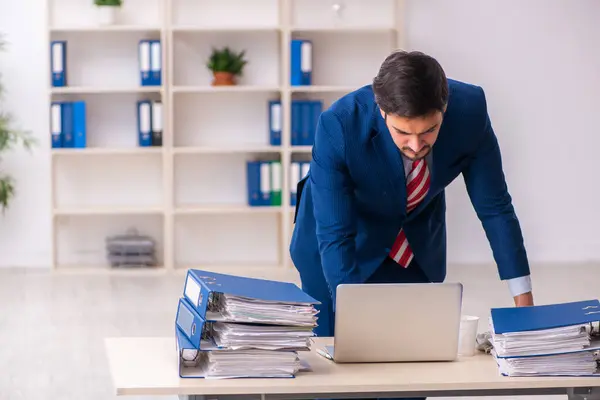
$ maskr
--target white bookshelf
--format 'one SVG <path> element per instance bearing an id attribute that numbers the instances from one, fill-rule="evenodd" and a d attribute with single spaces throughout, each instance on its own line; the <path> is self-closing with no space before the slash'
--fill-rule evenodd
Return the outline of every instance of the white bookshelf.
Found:
<path id="1" fill-rule="evenodd" d="M 402 0 L 339 0 L 125 0 L 117 25 L 100 26 L 96 23 L 91 0 L 48 0 L 48 40 L 68 40 L 68 88 L 49 88 L 49 100 L 85 100 L 87 109 L 87 149 L 51 149 L 53 268 L 62 271 L 111 271 L 105 265 L 104 238 L 135 226 L 140 233 L 152 236 L 157 244 L 160 271 L 181 271 L 193 267 L 239 272 L 280 273 L 293 267 L 288 252 L 293 223 L 294 207 L 290 206 L 290 161 L 310 160 L 311 146 L 290 146 L 291 106 L 292 99 L 321 99 L 325 108 L 342 95 L 371 82 L 384 58 L 393 50 L 402 47 Z M 251 159 L 280 160 L 283 168 L 282 205 L 275 207 L 249 207 L 246 198 L 246 161 Z M 235 87 L 211 87 L 212 76 L 205 65 L 212 47 L 229 46 L 236 51 L 245 50 L 249 62 Z M 137 121 L 136 102 L 141 99 L 161 100 L 164 114 L 163 147 L 137 147 Z M 161 87 L 139 87 L 137 42 L 144 38 L 162 40 L 163 78 Z M 293 88 L 289 83 L 289 42 L 296 37 L 313 41 L 313 85 Z M 268 100 L 281 99 L 283 111 L 282 146 L 269 145 Z"/>

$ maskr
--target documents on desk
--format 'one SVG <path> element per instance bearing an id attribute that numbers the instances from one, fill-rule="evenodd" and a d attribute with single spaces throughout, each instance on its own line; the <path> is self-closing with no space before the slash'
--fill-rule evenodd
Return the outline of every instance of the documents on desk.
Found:
<path id="1" fill-rule="evenodd" d="M 294 377 L 297 372 L 308 367 L 300 362 L 297 352 L 310 350 L 311 339 L 314 335 L 313 329 L 317 326 L 317 312 L 315 305 L 319 303 L 295 285 L 289 283 L 226 275 L 197 270 L 188 270 L 183 295 L 179 300 L 176 319 L 176 334 L 180 377 L 185 378 L 195 378 Z"/>
<path id="2" fill-rule="evenodd" d="M 508 376 L 530 376 L 534 375 L 563 376 L 600 376 L 599 364 L 600 338 L 598 330 L 591 325 L 600 321 L 600 302 L 596 300 L 527 307 L 496 308 L 491 310 L 490 327 L 493 348 L 492 353 L 496 360 L 501 374 Z"/>

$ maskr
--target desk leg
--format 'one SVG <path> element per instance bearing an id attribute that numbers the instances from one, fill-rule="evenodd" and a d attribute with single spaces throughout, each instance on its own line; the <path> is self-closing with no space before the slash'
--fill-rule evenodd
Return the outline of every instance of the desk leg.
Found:
<path id="1" fill-rule="evenodd" d="M 600 388 L 596 387 L 591 388 L 581 388 L 569 389 L 567 390 L 568 400 L 600 400 Z"/>

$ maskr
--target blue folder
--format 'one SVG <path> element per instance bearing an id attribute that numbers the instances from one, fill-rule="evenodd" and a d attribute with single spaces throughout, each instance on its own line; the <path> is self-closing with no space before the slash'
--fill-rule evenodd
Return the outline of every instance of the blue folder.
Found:
<path id="1" fill-rule="evenodd" d="M 209 304 L 215 301 L 215 294 L 224 294 L 269 302 L 282 302 L 294 304 L 309 304 L 316 305 L 320 303 L 300 289 L 297 285 L 292 283 L 230 275 L 194 269 L 188 269 L 184 287 L 184 297 L 194 306 L 200 317 L 207 321 L 212 321 L 207 313 L 210 309 Z"/>
<path id="2" fill-rule="evenodd" d="M 600 300 L 586 300 L 566 303 L 524 307 L 492 308 L 491 313 L 495 334 L 501 334 L 506 333 L 550 329 L 568 326 L 592 323 L 600 320 Z"/>
<path id="3" fill-rule="evenodd" d="M 176 324 L 179 330 L 183 333 L 193 346 L 195 349 L 204 350 L 210 350 L 218 348 L 208 336 L 206 336 L 209 331 L 210 327 L 189 302 L 183 298 L 180 297 L 176 315 Z"/>

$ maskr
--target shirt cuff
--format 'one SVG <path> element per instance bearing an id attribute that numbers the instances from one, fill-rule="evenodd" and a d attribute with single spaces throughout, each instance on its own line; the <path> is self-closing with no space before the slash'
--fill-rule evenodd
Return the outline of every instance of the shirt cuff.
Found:
<path id="1" fill-rule="evenodd" d="M 511 293 L 513 297 L 526 293 L 531 292 L 532 290 L 531 278 L 529 274 L 528 276 L 524 276 L 507 280 L 509 287 Z"/>

